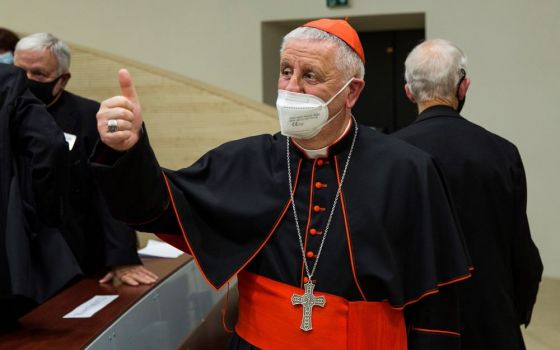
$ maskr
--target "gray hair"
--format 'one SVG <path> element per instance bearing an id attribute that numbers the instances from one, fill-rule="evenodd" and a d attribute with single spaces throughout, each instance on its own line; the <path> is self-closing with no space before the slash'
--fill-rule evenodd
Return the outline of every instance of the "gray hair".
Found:
<path id="1" fill-rule="evenodd" d="M 283 39 L 280 52 L 282 54 L 287 43 L 293 40 L 328 41 L 332 42 L 337 46 L 336 65 L 346 79 L 350 79 L 352 77 L 363 79 L 365 74 L 365 70 L 363 62 L 355 51 L 341 39 L 331 34 L 313 27 L 298 27 L 286 35 Z"/>
<path id="2" fill-rule="evenodd" d="M 21 50 L 41 51 L 45 49 L 49 49 L 58 62 L 57 73 L 59 75 L 68 72 L 70 65 L 70 51 L 67 45 L 56 37 L 49 33 L 35 33 L 22 38 L 18 42 L 15 49 L 16 53 Z"/>
<path id="3" fill-rule="evenodd" d="M 410 53 L 405 62 L 405 79 L 411 93 L 414 97 L 417 103 L 428 101 L 437 98 L 444 98 L 450 100 L 456 99 L 457 87 L 460 80 L 465 74 L 467 66 L 467 59 L 463 52 L 455 45 L 449 41 L 442 39 L 432 39 L 424 42 L 416 46 Z"/>

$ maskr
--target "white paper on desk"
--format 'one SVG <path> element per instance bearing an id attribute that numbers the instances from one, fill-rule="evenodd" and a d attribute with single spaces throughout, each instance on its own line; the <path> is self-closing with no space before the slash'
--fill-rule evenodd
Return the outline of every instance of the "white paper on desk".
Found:
<path id="1" fill-rule="evenodd" d="M 145 248 L 138 250 L 138 253 L 140 256 L 149 257 L 176 258 L 184 253 L 184 252 L 180 250 L 165 242 L 149 239 Z"/>
<path id="2" fill-rule="evenodd" d="M 118 295 L 97 295 L 77 307 L 69 313 L 63 316 L 63 318 L 88 318 L 92 316 L 100 310 L 106 306 L 118 297 Z"/>

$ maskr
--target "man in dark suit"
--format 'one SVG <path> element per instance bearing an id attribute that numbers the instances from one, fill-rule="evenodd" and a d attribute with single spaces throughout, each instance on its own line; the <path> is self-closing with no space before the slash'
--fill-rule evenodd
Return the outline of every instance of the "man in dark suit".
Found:
<path id="1" fill-rule="evenodd" d="M 14 64 L 27 72 L 29 89 L 46 104 L 48 110 L 58 125 L 63 130 L 70 149 L 69 160 L 69 178 L 65 203 L 65 218 L 61 231 L 74 253 L 84 273 L 89 275 L 110 269 L 100 282 L 109 282 L 114 276 L 129 285 L 147 284 L 155 282 L 157 276 L 142 266 L 136 251 L 136 239 L 135 232 L 127 226 L 113 219 L 98 192 L 87 163 L 87 159 L 99 137 L 97 131 L 96 114 L 99 108 L 99 103 L 73 94 L 64 90 L 71 76 L 69 71 L 70 55 L 68 47 L 60 40 L 48 33 L 37 33 L 22 38 L 16 46 Z"/>
<path id="2" fill-rule="evenodd" d="M 60 225 L 62 196 L 66 176 L 67 146 L 62 132 L 48 113 L 44 105 L 32 95 L 27 88 L 25 74 L 22 70 L 7 64 L 0 64 L 0 283 L 0 329 L 12 327 L 19 317 L 60 290 L 76 276 L 80 274 L 80 270 L 71 251 L 59 231 L 51 228 Z"/>
<path id="3" fill-rule="evenodd" d="M 448 41 L 437 39 L 420 43 L 409 55 L 405 63 L 406 93 L 409 99 L 418 105 L 419 117 L 409 126 L 395 133 L 394 135 L 432 154 L 442 169 L 471 255 L 474 268 L 473 277 L 465 282 L 460 290 L 462 330 L 461 334 L 462 348 L 475 350 L 486 349 L 525 349 L 519 325 L 529 323 L 543 269 L 539 253 L 531 238 L 526 213 L 526 183 L 523 165 L 517 148 L 510 142 L 465 119 L 459 114 L 470 83 L 466 73 L 466 58 L 460 49 Z"/>

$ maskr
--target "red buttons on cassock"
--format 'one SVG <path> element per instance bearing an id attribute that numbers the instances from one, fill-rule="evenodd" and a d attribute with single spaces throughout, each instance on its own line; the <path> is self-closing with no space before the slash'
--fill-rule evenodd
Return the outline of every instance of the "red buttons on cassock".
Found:
<path id="1" fill-rule="evenodd" d="M 303 279 L 304 283 L 307 283 L 309 279 L 307 278 L 309 277 L 304 277 Z"/>
<path id="2" fill-rule="evenodd" d="M 327 184 L 325 184 L 319 181 L 318 180 L 315 184 L 315 188 L 317 189 L 326 188 L 327 186 Z"/>
<path id="3" fill-rule="evenodd" d="M 313 235 L 321 235 L 322 233 L 322 232 L 315 229 L 316 228 L 311 228 L 309 231 L 310 234 Z"/>
<path id="4" fill-rule="evenodd" d="M 313 211 L 317 213 L 323 211 L 325 211 L 325 208 L 320 207 L 319 205 L 315 205 L 313 208 Z"/>
<path id="5" fill-rule="evenodd" d="M 320 167 L 324 165 L 324 161 L 322 159 L 318 159 L 316 164 Z"/>
<path id="6" fill-rule="evenodd" d="M 306 257 L 308 258 L 312 258 L 316 256 L 315 255 L 313 251 L 309 251 L 306 253 Z"/>

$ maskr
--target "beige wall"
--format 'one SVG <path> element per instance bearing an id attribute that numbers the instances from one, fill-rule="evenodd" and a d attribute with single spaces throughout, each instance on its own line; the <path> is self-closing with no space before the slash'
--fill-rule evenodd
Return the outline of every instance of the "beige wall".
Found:
<path id="1" fill-rule="evenodd" d="M 474 0 L 467 1 L 433 0 L 351 0 L 352 7 L 333 10 L 325 8 L 325 0 L 219 0 L 210 1 L 150 0 L 88 1 L 59 0 L 52 2 L 37 0 L 2 0 L 0 7 L 0 25 L 22 32 L 48 31 L 68 41 L 154 65 L 240 94 L 259 101 L 262 97 L 261 23 L 265 21 L 298 20 L 327 16 L 368 16 L 407 13 L 424 13 L 427 38 L 444 37 L 457 43 L 469 55 L 472 83 L 464 114 L 472 120 L 516 143 L 524 158 L 528 180 L 530 221 L 534 237 L 543 255 L 546 276 L 560 277 L 560 238 L 556 233 L 560 225 L 560 187 L 557 183 L 560 174 L 559 143 L 556 139 L 560 131 L 557 88 L 560 75 L 560 2 L 556 0 L 496 0 L 492 1 Z"/>

